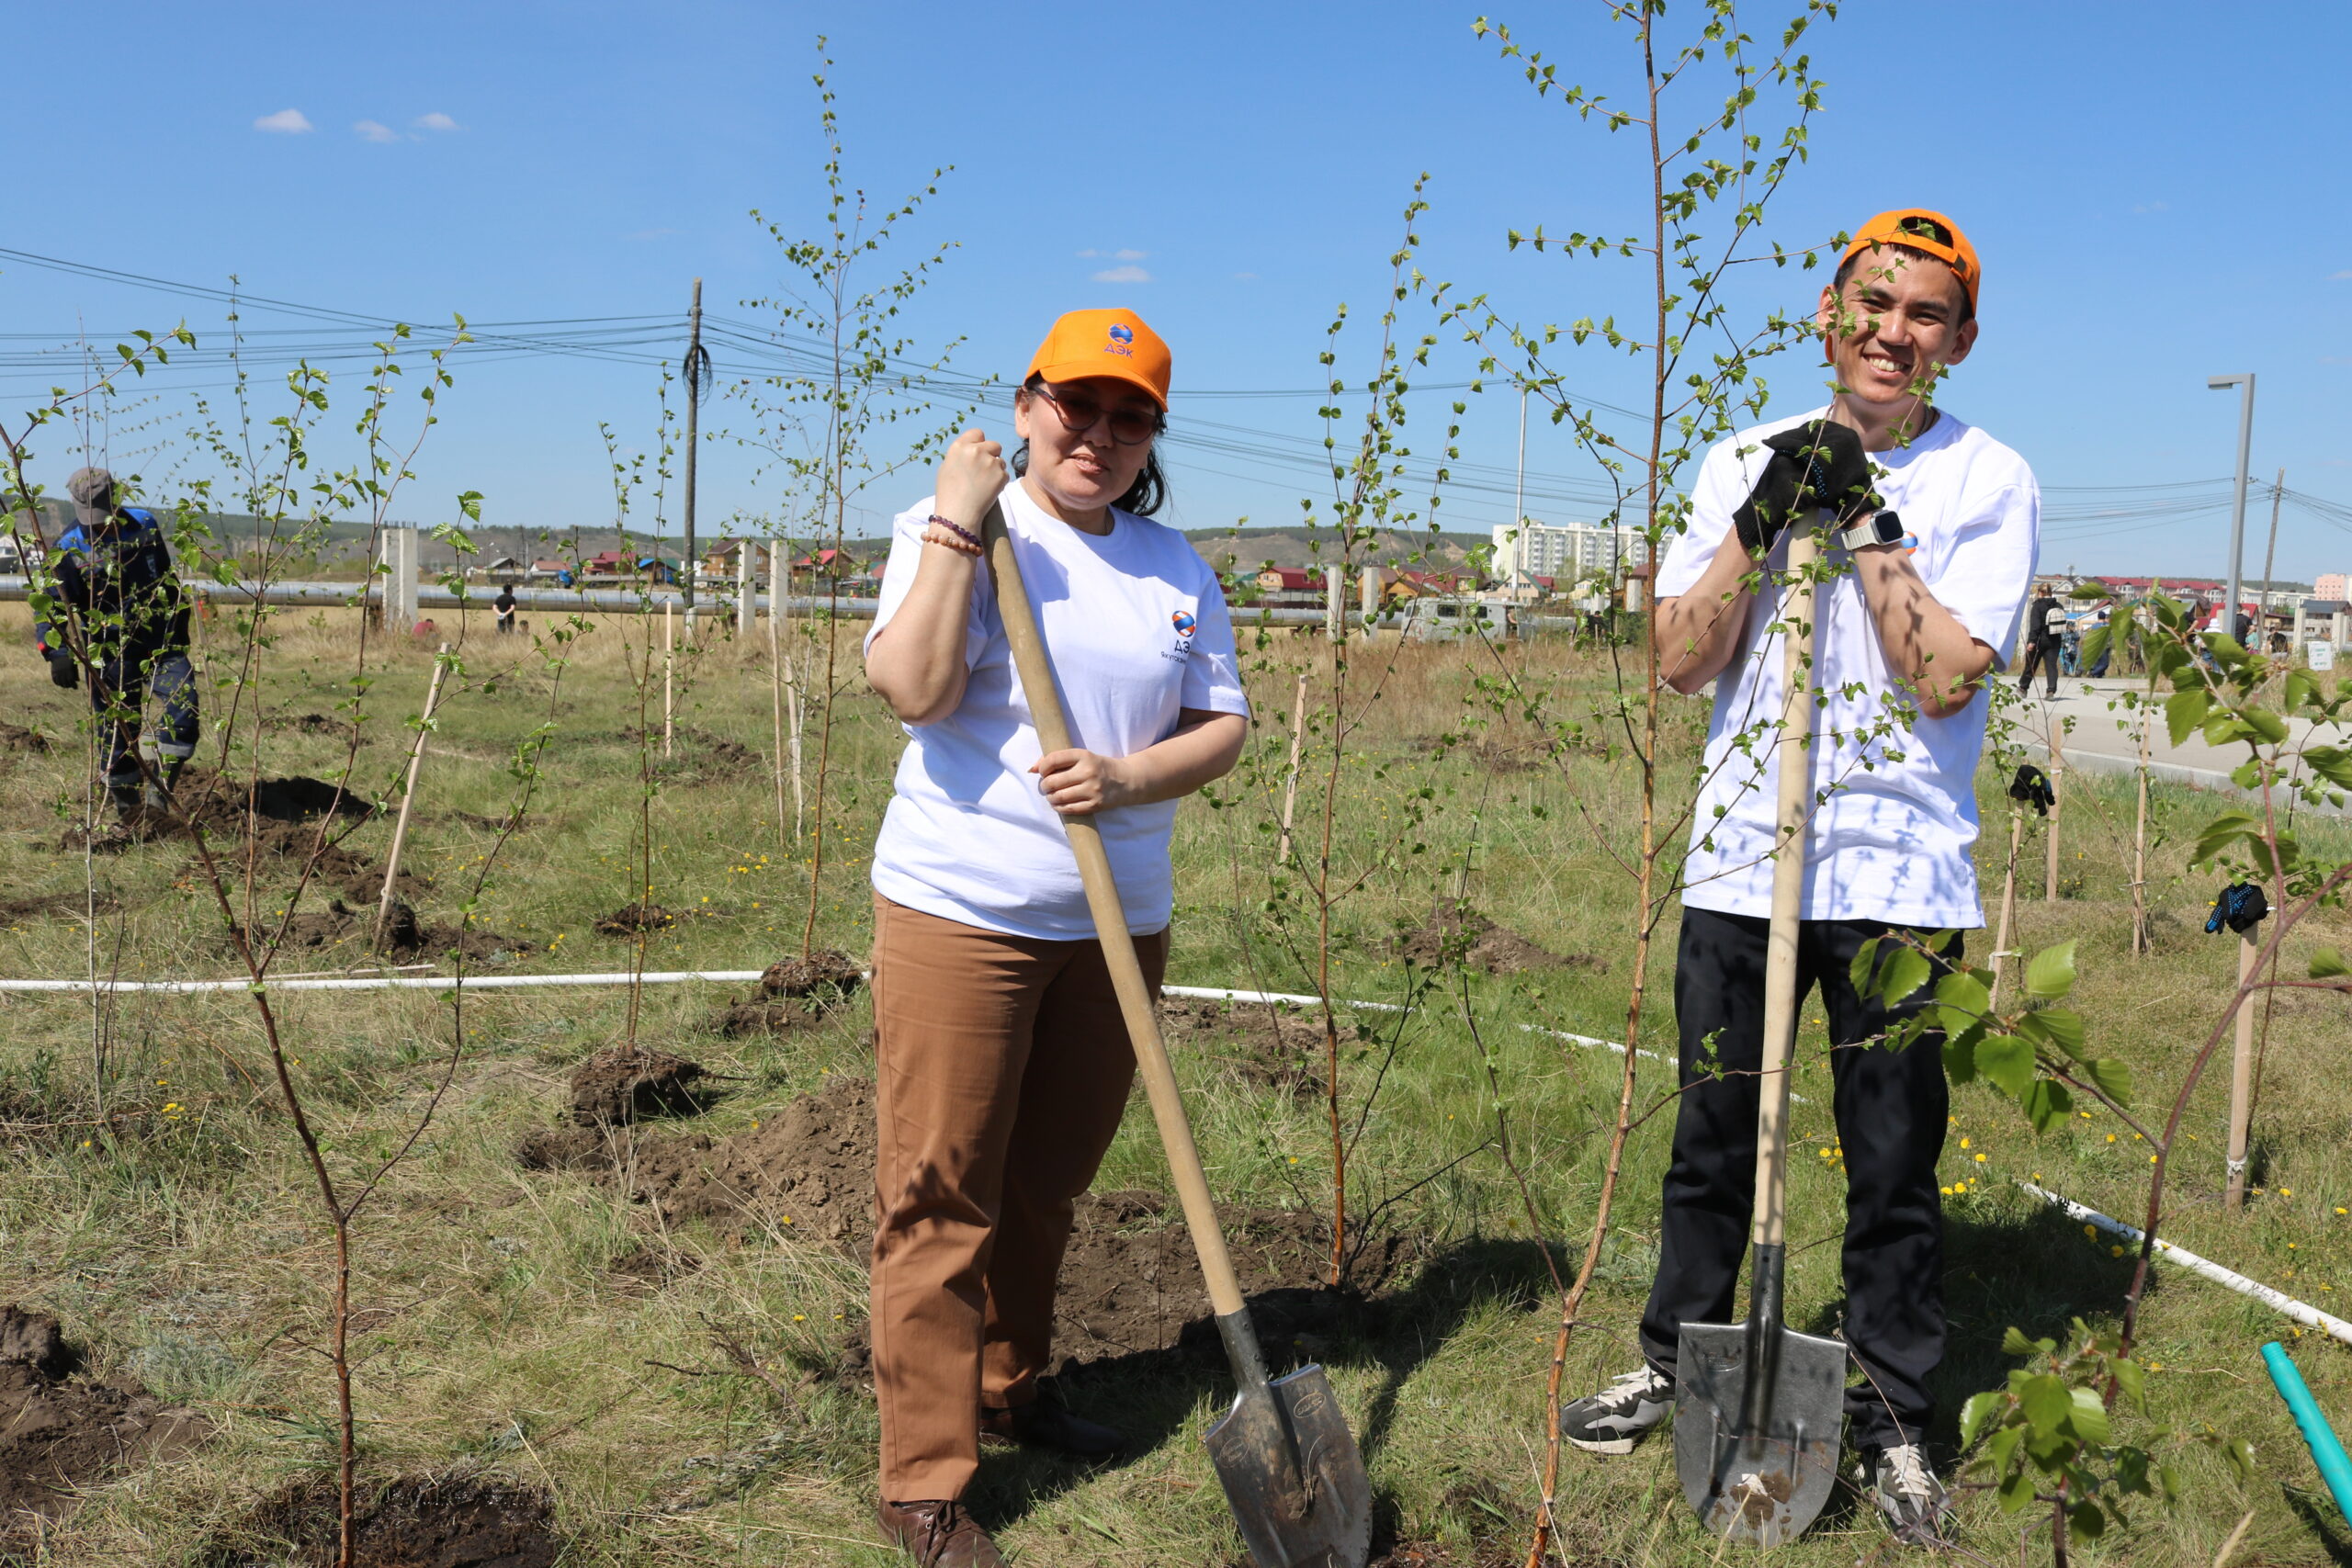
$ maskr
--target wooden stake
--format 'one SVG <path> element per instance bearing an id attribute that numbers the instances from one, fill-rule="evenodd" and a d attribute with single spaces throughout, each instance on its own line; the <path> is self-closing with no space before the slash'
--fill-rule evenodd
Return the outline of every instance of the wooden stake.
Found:
<path id="1" fill-rule="evenodd" d="M 2149 797 L 2149 771 L 2153 706 L 2145 705 L 2141 708 L 2132 879 L 2132 952 L 2136 957 L 2150 951 L 2146 898 L 2146 834 Z"/>
<path id="2" fill-rule="evenodd" d="M 1281 817 L 1277 860 L 1279 864 L 1287 864 L 1291 855 L 1293 821 L 1303 746 L 1303 717 L 1308 682 L 1307 673 L 1302 670 L 1296 677 L 1293 718 L 1293 730 L 1283 802 Z"/>
<path id="3" fill-rule="evenodd" d="M 672 756 L 673 748 L 674 723 L 674 621 L 672 604 L 664 602 L 664 715 L 662 751 L 665 760 Z"/>
<path id="4" fill-rule="evenodd" d="M 1994 978 L 1989 1003 L 1991 1010 L 1997 1010 L 2009 952 L 2016 900 L 2017 868 L 2024 827 L 2023 804 L 2014 802 L 2011 807 L 2012 826 L 1996 947 L 1992 955 Z"/>
<path id="5" fill-rule="evenodd" d="M 387 857 L 386 869 L 372 940 L 380 944 L 389 927 L 421 762 L 443 684 L 449 643 L 440 643 L 424 709 L 413 744 L 392 840 Z"/>
<path id="6" fill-rule="evenodd" d="M 2254 1009 L 2242 1000 L 2236 1014 L 2230 1104 L 2224 1209 L 2233 1213 L 2242 1211 L 2245 1187 L 2253 1064 Z M 2241 934 L 2238 971 L 2241 991 L 2255 971 L 2259 949 L 2257 923 Z"/>
<path id="7" fill-rule="evenodd" d="M 2063 784 L 2064 770 L 2063 749 L 2064 720 L 2062 716 L 2044 708 L 2050 721 L 2049 740 L 2052 793 L 2056 797 L 2047 815 L 2045 901 L 2056 901 L 2058 895 L 2061 835 L 2061 819 L 2066 793 Z"/>

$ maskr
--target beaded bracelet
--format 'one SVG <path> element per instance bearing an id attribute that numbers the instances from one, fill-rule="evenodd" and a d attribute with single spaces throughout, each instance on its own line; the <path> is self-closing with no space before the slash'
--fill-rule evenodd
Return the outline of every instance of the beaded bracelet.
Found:
<path id="1" fill-rule="evenodd" d="M 942 539 L 934 541 L 976 557 L 984 553 L 981 540 L 969 531 L 955 522 L 935 513 L 929 516 L 926 523 L 944 528 L 956 536 L 955 540 Z"/>

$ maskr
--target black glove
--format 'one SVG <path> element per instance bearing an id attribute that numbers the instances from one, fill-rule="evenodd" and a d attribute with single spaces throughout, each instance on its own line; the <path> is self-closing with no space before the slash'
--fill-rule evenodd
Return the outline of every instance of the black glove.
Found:
<path id="1" fill-rule="evenodd" d="M 2270 912 L 2266 895 L 2258 884 L 2242 883 L 2225 887 L 2216 900 L 2205 928 L 2208 934 L 2218 933 L 2225 926 L 2232 931 L 2243 934 L 2252 930 Z"/>
<path id="2" fill-rule="evenodd" d="M 44 649 L 43 653 L 48 661 L 51 678 L 55 685 L 62 689 L 72 690 L 79 685 L 79 667 L 70 652 L 62 649 Z"/>
<path id="3" fill-rule="evenodd" d="M 2047 776 L 2040 769 L 2030 764 L 2020 764 L 2007 792 L 2012 799 L 2034 806 L 2038 815 L 2046 816 L 2049 808 L 2056 804 L 2054 791 Z"/>
<path id="4" fill-rule="evenodd" d="M 1735 529 L 1750 555 L 1762 555 L 1789 524 L 1816 509 L 1829 509 L 1842 526 L 1884 506 L 1873 490 L 1871 465 L 1858 434 L 1848 426 L 1815 420 L 1767 437 L 1763 445 L 1772 452 L 1750 497 L 1734 515 Z"/>

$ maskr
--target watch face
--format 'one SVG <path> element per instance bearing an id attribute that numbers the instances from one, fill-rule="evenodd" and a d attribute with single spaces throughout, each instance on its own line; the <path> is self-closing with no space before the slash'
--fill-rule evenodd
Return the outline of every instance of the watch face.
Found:
<path id="1" fill-rule="evenodd" d="M 1891 545 L 1902 542 L 1905 536 L 1905 529 L 1897 513 L 1892 511 L 1883 511 L 1874 514 L 1871 525 L 1874 542 L 1883 545 Z"/>

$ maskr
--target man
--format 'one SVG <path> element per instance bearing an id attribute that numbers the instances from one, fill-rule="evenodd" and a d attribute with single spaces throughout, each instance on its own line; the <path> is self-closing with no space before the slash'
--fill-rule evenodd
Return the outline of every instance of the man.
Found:
<path id="1" fill-rule="evenodd" d="M 1577 1448 L 1623 1453 L 1670 1413 L 1679 1329 L 1683 1321 L 1730 1322 L 1751 1215 L 1776 801 L 1775 729 L 1782 706 L 1783 645 L 1773 628 L 1789 519 L 1836 511 L 1815 616 L 1816 736 L 1805 752 L 1815 788 L 1798 939 L 1800 995 L 1820 984 L 1847 1176 L 1843 1334 L 1866 1377 L 1848 1393 L 1848 1413 L 1866 1488 L 1903 1540 L 1931 1542 L 1947 1503 L 1920 1445 L 1933 1406 L 1927 1384 L 1944 1351 L 1940 1211 L 1935 1169 L 1949 1116 L 1939 1042 L 1931 1035 L 1900 1053 L 1873 1043 L 1897 1017 L 1857 995 L 1848 966 L 1865 942 L 1891 932 L 1982 926 L 1971 851 L 1978 833 L 1974 777 L 1987 718 L 1980 684 L 2015 638 L 2038 545 L 2038 488 L 2018 456 L 1931 404 L 1933 386 L 1975 343 L 1978 259 L 1948 218 L 1911 209 L 1873 218 L 1849 246 L 1817 312 L 1838 392 L 1828 408 L 1739 434 L 1708 454 L 1694 490 L 1688 525 L 1660 563 L 1654 635 L 1668 684 L 1688 694 L 1714 681 L 1716 692 L 1690 852 L 1675 984 L 1682 1090 L 1662 1204 L 1660 1263 L 1639 1335 L 1646 1364 L 1563 1411 L 1564 1433 Z"/>
<path id="2" fill-rule="evenodd" d="M 2066 613 L 2049 583 L 2041 584 L 2028 614 L 2018 687 L 2020 696 L 2028 696 L 2038 668 L 2045 677 L 2045 700 L 2056 699 L 2062 662 L 2061 657 L 2067 624 Z"/>
<path id="3" fill-rule="evenodd" d="M 493 602 L 495 632 L 499 635 L 513 635 L 515 629 L 517 601 L 512 584 L 504 584 Z"/>
<path id="4" fill-rule="evenodd" d="M 77 520 L 60 538 L 50 560 L 49 603 L 36 613 L 37 648 L 48 661 L 53 683 L 69 690 L 79 683 L 85 664 L 91 675 L 90 701 L 104 735 L 106 781 L 115 807 L 127 827 L 169 811 L 169 792 L 195 750 L 198 733 L 198 694 L 188 657 L 189 609 L 161 527 L 150 511 L 118 504 L 114 477 L 103 468 L 83 468 L 67 479 Z M 157 733 L 143 744 L 139 741 L 142 701 L 151 691 L 159 706 Z"/>

